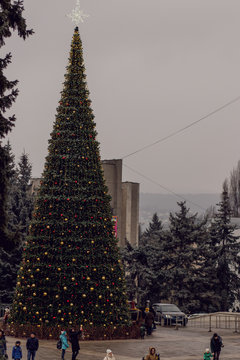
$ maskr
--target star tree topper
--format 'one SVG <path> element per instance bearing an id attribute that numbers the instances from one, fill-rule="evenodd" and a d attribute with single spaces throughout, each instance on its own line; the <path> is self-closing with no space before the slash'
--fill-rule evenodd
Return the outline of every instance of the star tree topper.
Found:
<path id="1" fill-rule="evenodd" d="M 67 15 L 77 27 L 80 22 L 84 23 L 84 18 L 86 18 L 90 16 L 86 14 L 84 14 L 83 10 L 80 9 L 80 0 L 77 0 L 76 2 L 76 6 L 69 15 Z"/>

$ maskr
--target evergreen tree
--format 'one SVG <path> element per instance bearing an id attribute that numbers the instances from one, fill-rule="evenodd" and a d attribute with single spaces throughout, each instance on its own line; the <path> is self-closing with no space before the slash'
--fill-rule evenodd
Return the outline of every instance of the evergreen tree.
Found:
<path id="1" fill-rule="evenodd" d="M 163 228 L 162 223 L 159 218 L 157 214 L 158 213 L 154 213 L 152 217 L 151 223 L 150 221 L 148 228 L 144 231 L 144 237 L 146 237 L 150 238 L 156 234 L 158 234 Z"/>
<path id="2" fill-rule="evenodd" d="M 8 208 L 9 216 L 9 227 L 10 231 L 15 232 L 19 232 L 22 236 L 22 240 L 26 236 L 29 224 L 32 217 L 33 207 L 33 196 L 29 192 L 29 185 L 31 178 L 32 170 L 32 166 L 29 161 L 29 157 L 24 151 L 18 163 L 15 176 L 12 178 L 9 196 L 9 204 Z"/>
<path id="3" fill-rule="evenodd" d="M 60 326 L 72 326 L 72 324 L 83 324 L 89 327 L 99 327 L 118 326 L 128 324 L 129 319 L 125 289 L 125 283 L 117 241 L 114 236 L 110 200 L 103 177 L 93 113 L 90 107 L 89 92 L 87 88 L 80 36 L 77 27 L 73 36 L 68 66 L 61 98 L 49 144 L 49 152 L 46 160 L 43 178 L 36 201 L 33 221 L 30 226 L 30 233 L 24 251 L 23 260 L 18 277 L 16 296 L 13 304 L 12 321 L 16 324 L 35 325 L 37 329 L 45 324 L 46 330 L 50 332 L 52 328 Z"/>
<path id="4" fill-rule="evenodd" d="M 17 167 L 15 165 L 15 161 L 10 144 L 9 143 L 5 146 L 9 161 L 6 167 L 9 181 L 8 192 L 7 215 L 8 213 L 8 232 L 13 238 L 18 240 L 14 242 L 14 247 L 10 250 L 0 249 L 0 276 L 1 280 L 0 285 L 0 302 L 5 303 L 11 303 L 16 285 L 17 273 L 21 261 L 22 253 L 22 246 L 26 236 L 33 208 L 33 199 L 28 192 L 28 186 L 31 176 L 31 170 L 32 166 L 29 162 L 28 155 L 24 153 L 22 154 Z"/>
<path id="5" fill-rule="evenodd" d="M 2 141 L 11 130 L 14 125 L 15 119 L 15 115 L 6 117 L 7 110 L 10 109 L 18 94 L 18 89 L 16 88 L 17 80 L 9 81 L 4 74 L 4 72 L 11 61 L 11 53 L 7 53 L 4 58 L 0 58 L 0 231 L 1 247 L 8 249 L 13 245 L 13 239 L 9 235 L 7 229 L 7 218 L 6 209 L 7 205 L 8 181 L 7 172 L 6 168 L 8 163 L 8 155 L 7 150 L 2 143 Z M 2 0 L 0 6 L 1 15 L 0 18 L 0 49 L 5 43 L 5 39 L 10 37 L 12 34 L 12 30 L 18 30 L 18 35 L 24 39 L 34 32 L 31 30 L 27 30 L 25 19 L 22 17 L 23 7 L 23 1 L 18 0 L 13 3 L 9 0 Z"/>
<path id="6" fill-rule="evenodd" d="M 171 213 L 169 218 L 170 222 L 168 240 L 165 244 L 164 255 L 167 271 L 165 271 L 165 287 L 168 293 L 169 300 L 173 303 L 179 304 L 180 308 L 186 311 L 196 311 L 201 305 L 201 295 L 206 289 L 203 283 L 203 270 L 204 258 L 207 254 L 204 256 L 203 248 L 206 249 L 207 244 L 206 242 L 208 234 L 206 228 L 206 220 L 199 221 L 196 214 L 190 215 L 185 203 L 184 201 L 177 204 L 181 207 L 178 213 L 173 214 Z"/>
<path id="7" fill-rule="evenodd" d="M 147 300 L 158 301 L 162 290 L 162 283 L 159 276 L 162 275 L 163 269 L 161 251 L 164 240 L 164 233 L 161 222 L 155 212 L 147 229 L 141 236 L 138 247 L 133 247 L 128 243 L 122 252 L 125 268 L 128 293 L 129 299 L 137 298 L 137 303 L 144 306 Z"/>
<path id="8" fill-rule="evenodd" d="M 239 252 L 240 250 L 240 246 L 238 241 L 239 237 L 234 235 L 235 226 L 231 224 L 231 212 L 227 182 L 225 181 L 223 185 L 223 189 L 220 203 L 218 205 L 218 210 L 211 225 L 210 231 L 211 235 L 212 247 L 214 250 L 215 270 L 218 280 L 218 285 L 216 288 L 216 294 L 219 298 L 220 303 L 219 306 L 221 311 L 228 311 L 233 305 L 235 300 L 237 300 L 239 286 L 240 286 L 239 272 L 240 258 Z"/>
<path id="9" fill-rule="evenodd" d="M 16 283 L 16 275 L 15 261 L 12 255 L 13 255 L 16 247 L 18 247 L 18 241 L 13 241 L 13 239 L 19 240 L 18 236 L 14 233 L 6 229 L 5 232 L 7 238 L 11 240 L 12 246 L 5 248 L 1 246 L 0 249 L 0 303 L 10 303 L 13 295 L 13 291 L 15 287 Z M 8 184 L 8 193 L 4 194 L 9 201 L 11 187 L 16 177 L 15 162 L 10 143 L 8 142 L 4 147 L 5 158 L 6 162 L 4 166 L 6 177 Z M 4 210 L 7 215 L 8 211 L 8 204 L 6 201 L 5 205 L 6 209 Z"/>

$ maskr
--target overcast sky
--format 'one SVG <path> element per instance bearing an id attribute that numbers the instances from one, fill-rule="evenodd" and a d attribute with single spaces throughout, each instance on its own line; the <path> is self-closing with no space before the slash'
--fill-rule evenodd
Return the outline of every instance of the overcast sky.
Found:
<path id="1" fill-rule="evenodd" d="M 102 159 L 120 158 L 185 126 L 240 95 L 240 0 L 81 0 L 81 7 L 90 16 L 80 27 L 88 83 L 100 144 Z M 7 72 L 9 79 L 19 79 L 20 94 L 12 110 L 16 113 L 17 121 L 10 138 L 17 160 L 24 149 L 30 156 L 33 167 L 33 176 L 40 176 L 43 168 L 48 142 L 54 121 L 67 63 L 74 26 L 66 16 L 75 6 L 75 0 L 24 0 L 25 11 L 24 15 L 30 28 L 34 29 L 35 35 L 24 42 L 14 34 L 2 51 L 12 51 L 13 61 Z M 175 137 L 124 160 L 126 164 L 175 192 L 188 193 L 221 192 L 222 183 L 240 158 L 240 101 Z M 160 188 L 124 167 L 124 180 L 141 182 L 141 192 L 165 192 Z"/>

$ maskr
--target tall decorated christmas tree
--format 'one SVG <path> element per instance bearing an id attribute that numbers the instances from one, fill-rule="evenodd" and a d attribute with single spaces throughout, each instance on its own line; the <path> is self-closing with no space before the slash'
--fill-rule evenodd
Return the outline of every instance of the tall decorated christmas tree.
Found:
<path id="1" fill-rule="evenodd" d="M 16 292 L 11 315 L 12 326 L 23 332 L 31 327 L 37 330 L 44 329 L 47 336 L 60 328 L 81 324 L 91 332 L 91 329 L 119 329 L 129 325 L 129 319 L 124 276 L 117 243 L 113 230 L 110 200 L 103 176 L 93 114 L 87 86 L 81 40 L 77 26 L 73 36 L 65 80 L 49 145 L 49 149 L 42 180 L 24 252 L 22 264 L 18 276 Z"/>

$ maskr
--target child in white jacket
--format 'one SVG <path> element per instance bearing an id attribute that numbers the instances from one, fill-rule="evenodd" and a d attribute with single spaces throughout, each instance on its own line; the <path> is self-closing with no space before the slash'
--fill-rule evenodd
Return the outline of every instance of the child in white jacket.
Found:
<path id="1" fill-rule="evenodd" d="M 105 360 L 115 360 L 115 358 L 112 351 L 109 349 L 106 350 L 106 355 L 104 359 Z"/>

